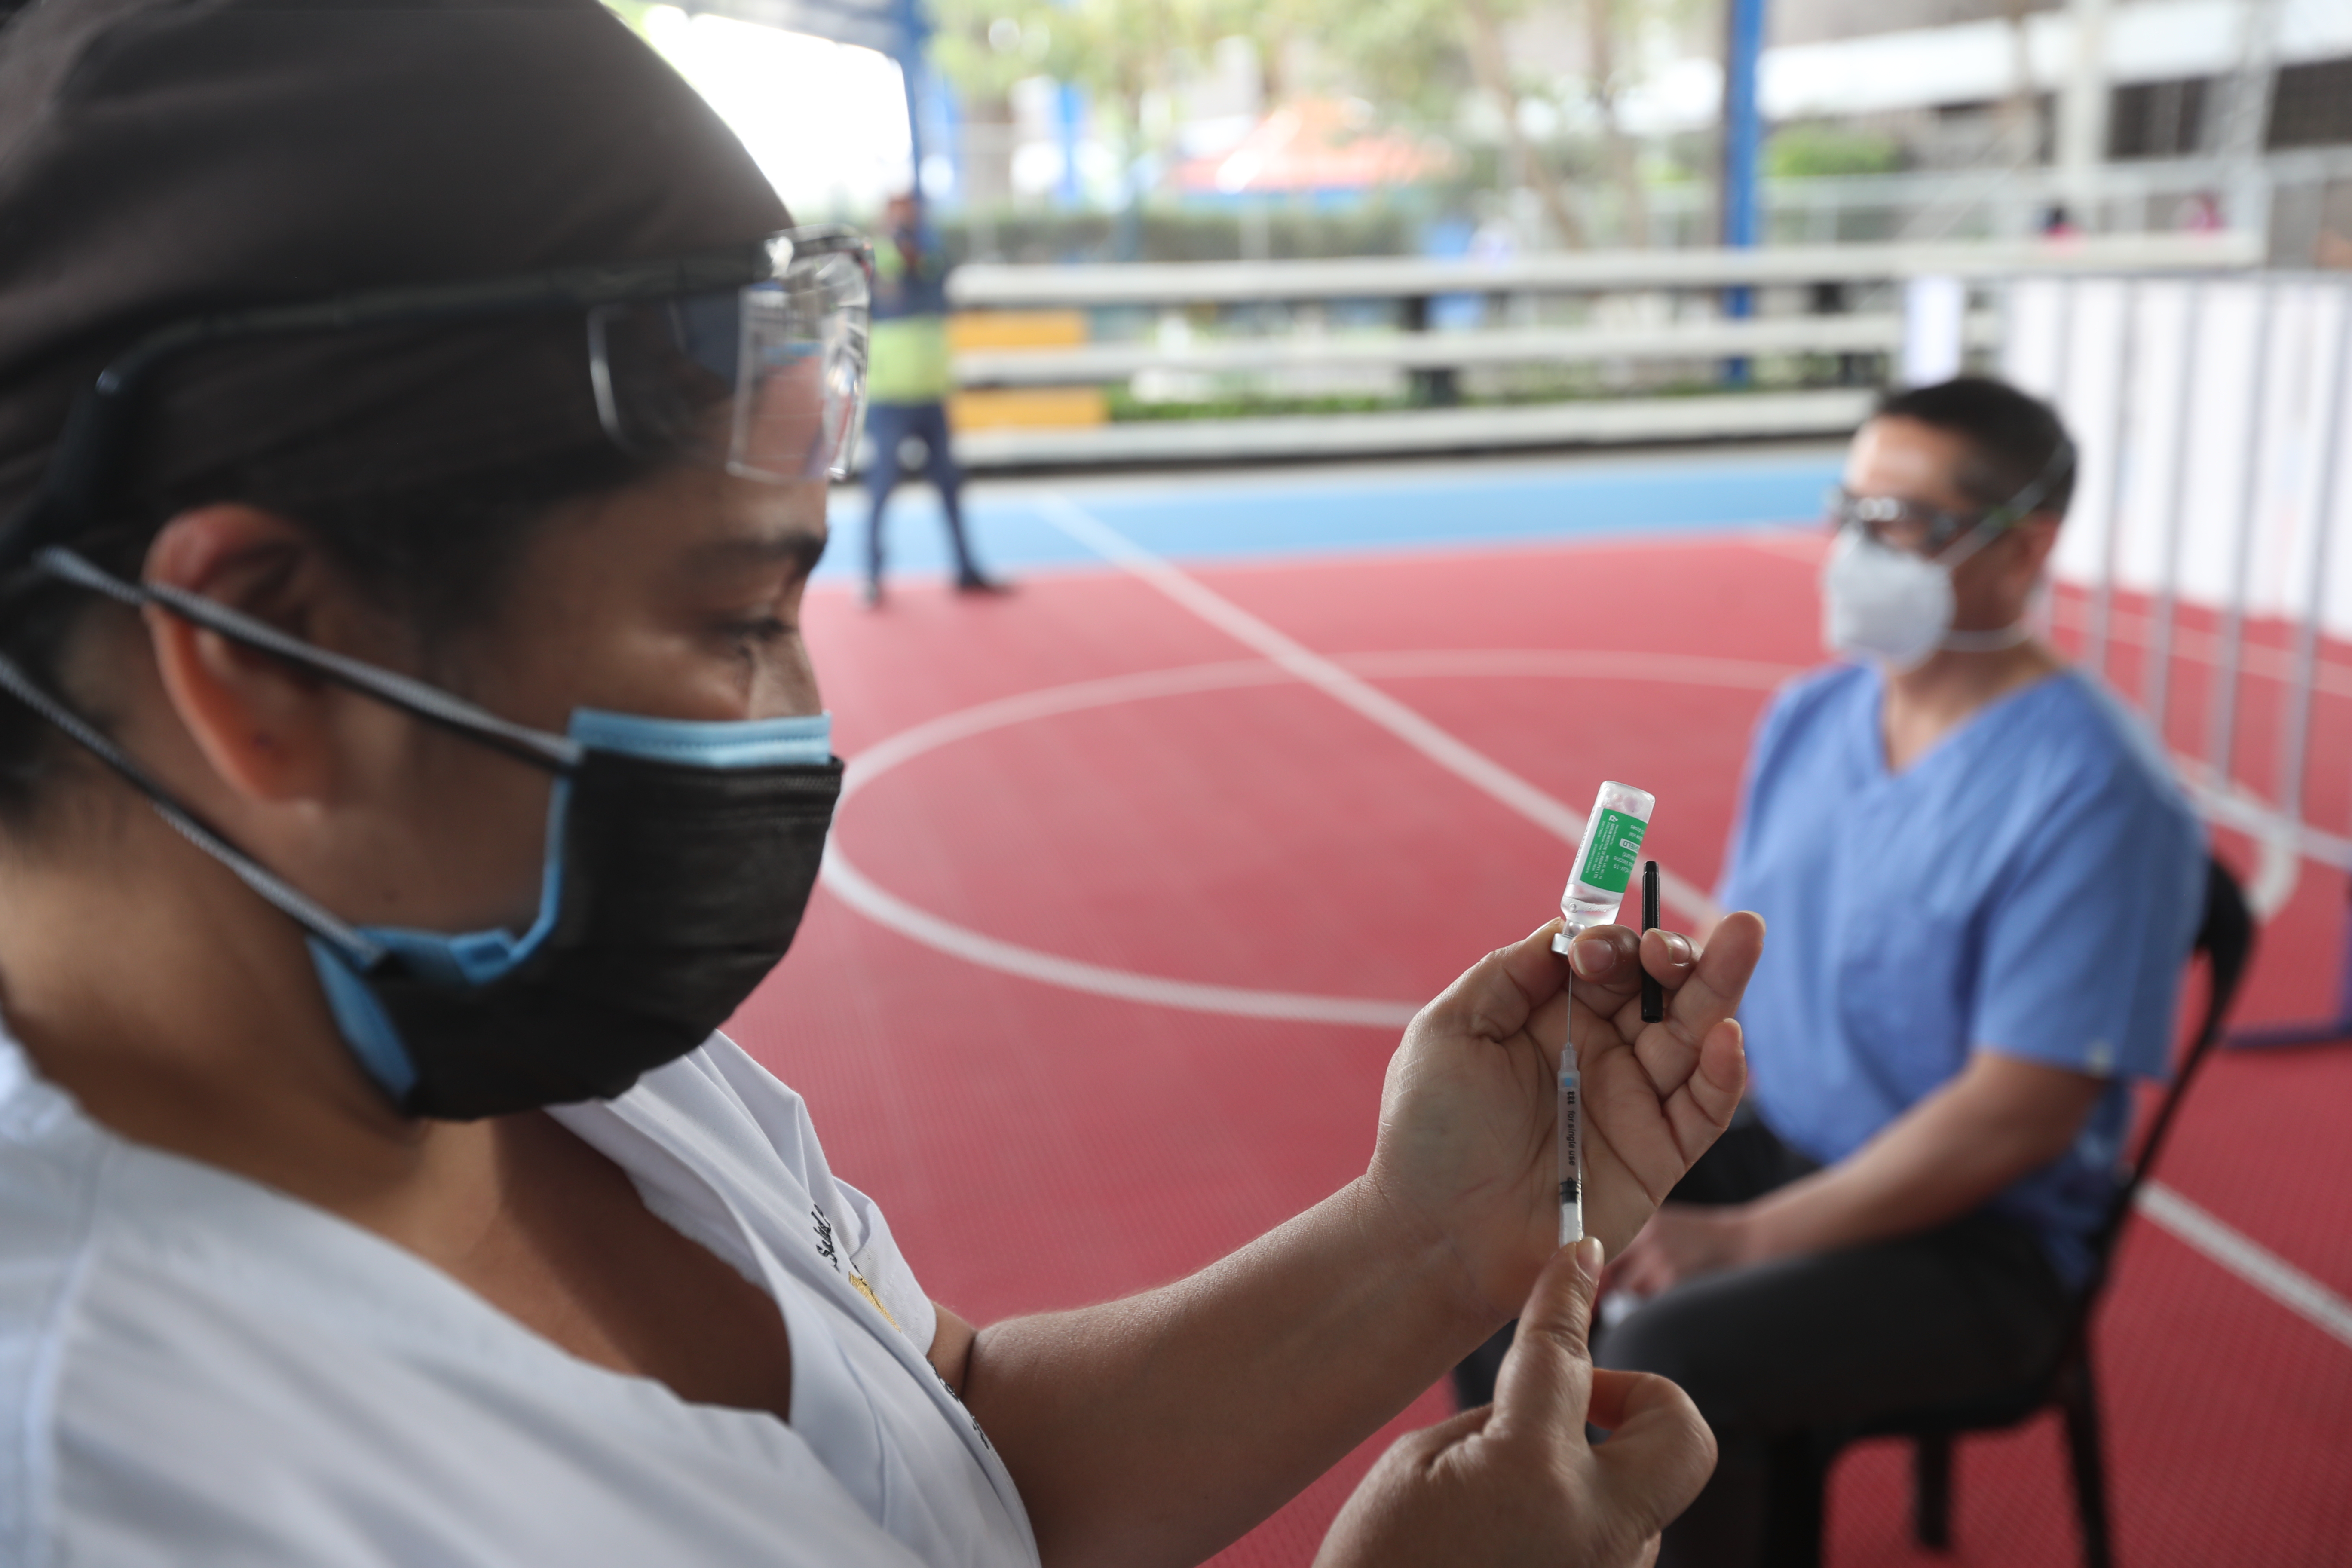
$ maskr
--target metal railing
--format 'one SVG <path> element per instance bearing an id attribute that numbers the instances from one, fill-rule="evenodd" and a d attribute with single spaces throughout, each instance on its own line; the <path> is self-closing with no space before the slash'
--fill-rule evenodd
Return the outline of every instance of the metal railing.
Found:
<path id="1" fill-rule="evenodd" d="M 1428 370 L 1509 365 L 1560 365 L 1643 358 L 1704 359 L 1783 353 L 1834 354 L 1901 352 L 1906 338 L 1906 320 L 1899 311 L 1864 314 L 1699 319 L 1633 326 L 1551 327 L 1349 334 L 1318 333 L 1206 340 L 1174 348 L 1145 340 L 1058 349 L 968 351 L 954 357 L 955 377 L 962 385 L 1033 385 L 1112 381 L 1158 369 L 1227 374 L 1320 367 Z M 1968 343 L 1990 349 L 2000 342 L 1999 314 L 1986 310 L 1970 317 Z"/>
<path id="2" fill-rule="evenodd" d="M 2251 172 L 2265 206 L 2281 212 L 2267 259 L 2276 266 L 2307 265 L 2314 260 L 2317 213 L 2330 186 L 2352 179 L 2352 146 L 2319 146 L 2270 151 L 2249 164 L 2227 153 L 2112 160 L 2096 165 L 2094 194 L 2087 201 L 2073 173 L 2035 160 L 2015 161 L 2001 135 L 1989 124 L 1970 144 L 1945 150 L 1964 163 L 1870 174 L 1768 178 L 1760 183 L 1761 229 L 1769 244 L 1820 244 L 1875 239 L 1966 239 L 2031 235 L 2052 205 L 2066 204 L 2083 228 L 2103 236 L 2179 227 L 2184 202 L 2241 191 Z M 1641 196 L 1650 244 L 1663 247 L 1709 245 L 1718 231 L 1719 198 L 1711 181 L 1647 184 Z M 997 262 L 1001 224 L 1013 233 L 1051 212 L 1042 199 L 1025 208 L 1004 189 L 966 207 L 962 220 L 979 259 Z M 1615 182 L 1572 182 L 1560 193 L 1585 234 L 1601 245 L 1622 244 L 1629 228 Z M 1023 139 L 1013 127 L 966 121 L 957 132 L 967 169 L 1005 166 Z M 1228 214 L 1238 255 L 1262 255 L 1274 209 L 1255 204 Z M 1113 215 L 1105 211 L 1099 244 L 1106 246 Z M 2258 209 L 2247 216 L 2263 228 Z"/>
<path id="3" fill-rule="evenodd" d="M 1367 413 L 1128 420 L 1070 427 L 974 429 L 958 436 L 958 457 L 972 467 L 1155 462 L 1841 434 L 1860 419 L 1879 373 L 1862 363 L 1907 353 L 1914 328 L 1902 308 L 1905 286 L 1919 279 L 1952 279 L 1989 301 L 2010 277 L 2241 269 L 2259 259 L 2260 243 L 2251 235 L 2196 234 L 1934 245 L 1893 244 L 1549 254 L 1490 261 L 1381 258 L 1285 262 L 1055 266 L 966 265 L 950 278 L 950 300 L 960 310 L 1080 310 L 1147 326 L 1153 313 L 1217 312 L 1297 324 L 1341 301 L 1372 302 L 1387 312 L 1384 327 L 1176 335 L 1033 349 L 993 348 L 958 354 L 954 373 L 963 387 L 1105 386 L 1158 374 L 1248 379 L 1308 372 L 1386 374 L 1409 391 L 1408 406 Z M 1619 384 L 1606 395 L 1510 398 L 1457 407 L 1468 374 L 1605 366 Z M 1782 354 L 1845 362 L 1836 385 L 1744 390 L 1736 365 Z M 1996 348 L 2000 319 L 1981 306 L 1957 314 L 1960 352 Z M 1517 324 L 1442 331 L 1442 302 L 1452 297 Z M 1720 303 L 1729 289 L 1745 289 L 1759 308 L 1754 315 L 1726 314 Z"/>
<path id="4" fill-rule="evenodd" d="M 1887 280 L 1927 275 L 1991 279 L 2030 274 L 2077 274 L 2252 266 L 2262 258 L 2257 237 L 2235 233 L 2123 236 L 1937 244 L 1896 243 L 1548 253 L 1492 260 L 1372 258 L 1302 261 L 1056 265 L 967 264 L 950 276 L 949 296 L 958 308 L 1011 308 L 1387 299 L 1487 293 L 1579 294 Z"/>
<path id="5" fill-rule="evenodd" d="M 2316 275 L 2270 274 L 2224 279 L 2123 277 L 2021 279 L 2009 287 L 2001 365 L 2009 378 L 2057 402 L 2083 451 L 2075 505 L 2054 562 L 2057 578 L 2078 587 L 2083 662 L 2123 689 L 2174 751 L 2184 778 L 2211 819 L 2251 835 L 2263 857 L 2249 892 L 2259 913 L 2273 913 L 2292 893 L 2305 860 L 2352 871 L 2352 797 L 2315 812 L 2313 744 L 2324 703 L 2337 716 L 2330 736 L 2352 736 L 2346 712 L 2352 690 L 2352 466 L 2342 455 L 2352 436 L 2352 282 Z M 2337 1016 L 2238 1036 L 2239 1044 L 2295 1044 L 2352 1036 L 2352 922 L 2350 919 Z M 2258 706 L 2274 725 L 2271 749 L 2250 744 L 2247 711 Z M 2206 668 L 2201 693 L 2179 676 L 2184 665 Z"/>

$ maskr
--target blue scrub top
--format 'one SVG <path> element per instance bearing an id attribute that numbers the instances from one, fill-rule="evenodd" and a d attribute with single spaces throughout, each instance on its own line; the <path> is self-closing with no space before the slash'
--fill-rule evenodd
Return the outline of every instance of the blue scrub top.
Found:
<path id="1" fill-rule="evenodd" d="M 2030 1225 L 2068 1281 L 2082 1279 L 2131 1115 L 2125 1077 L 2163 1078 L 2168 1066 L 2179 985 L 2203 908 L 2203 829 L 2142 725 L 2090 677 L 2065 670 L 1986 707 L 1899 774 L 1888 772 L 1882 731 L 1883 678 L 1875 667 L 1841 665 L 1801 678 L 1778 694 L 1758 728 L 1719 900 L 1765 917 L 1769 939 L 1742 1007 L 1757 1112 L 1781 1139 L 1824 1164 L 1842 1160 L 1962 1069 L 1976 1048 L 2114 1079 L 2069 1152 L 1999 1194 L 1990 1207 Z"/>

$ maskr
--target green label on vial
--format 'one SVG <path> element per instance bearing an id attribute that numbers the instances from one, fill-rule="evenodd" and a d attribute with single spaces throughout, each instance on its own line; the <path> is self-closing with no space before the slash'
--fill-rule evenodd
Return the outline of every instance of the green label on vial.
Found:
<path id="1" fill-rule="evenodd" d="M 1626 889 L 1634 870 L 1646 824 L 1614 809 L 1602 808 L 1579 879 L 1584 883 L 1621 895 Z"/>

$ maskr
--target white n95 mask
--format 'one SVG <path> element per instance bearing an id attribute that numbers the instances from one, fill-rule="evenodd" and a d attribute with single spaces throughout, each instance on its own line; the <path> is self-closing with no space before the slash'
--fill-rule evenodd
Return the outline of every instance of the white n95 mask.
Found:
<path id="1" fill-rule="evenodd" d="M 1950 630 L 1956 605 L 1951 569 L 1980 549 L 1999 530 L 1980 525 L 1935 561 L 1882 543 L 1863 528 L 1849 525 L 1839 531 L 1821 574 L 1824 641 L 1831 650 L 1843 656 L 1873 658 L 1898 672 L 1916 668 L 1940 648 L 1989 651 L 2017 645 L 2031 634 L 2025 621 L 1996 631 L 1958 633 Z"/>
<path id="2" fill-rule="evenodd" d="M 1935 652 L 1950 625 L 1956 603 L 1949 571 L 1938 563 L 1883 544 L 1857 526 L 1840 530 L 1822 569 L 1821 580 L 1824 643 L 1838 655 L 1872 657 L 1899 670 L 1913 668 Z"/>

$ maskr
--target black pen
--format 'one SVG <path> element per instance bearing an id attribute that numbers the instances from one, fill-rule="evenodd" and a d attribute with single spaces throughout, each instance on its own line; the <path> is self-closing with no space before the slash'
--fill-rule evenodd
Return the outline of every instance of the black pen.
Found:
<path id="1" fill-rule="evenodd" d="M 1643 879 L 1643 908 L 1641 931 L 1644 933 L 1657 925 L 1659 915 L 1659 878 L 1657 862 L 1653 859 L 1644 861 Z M 1663 990 L 1660 982 L 1652 976 L 1644 965 L 1642 975 L 1641 1017 L 1645 1022 L 1662 1022 L 1664 1016 Z"/>

